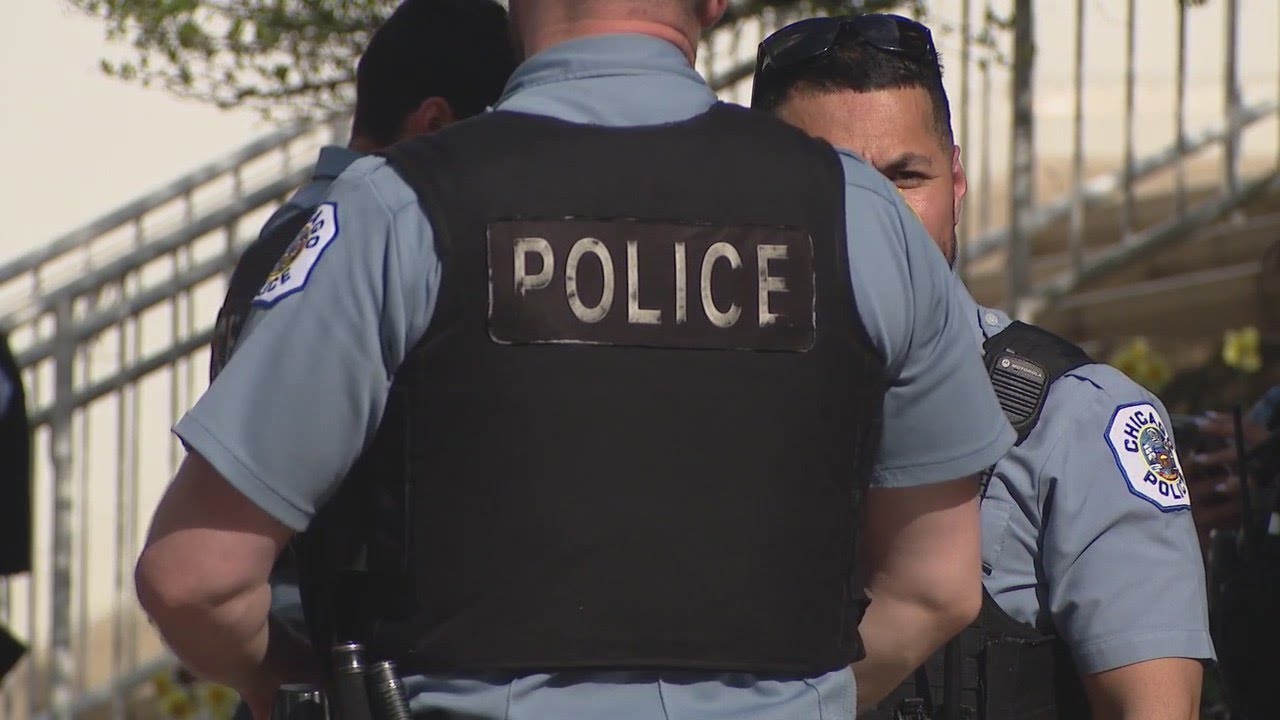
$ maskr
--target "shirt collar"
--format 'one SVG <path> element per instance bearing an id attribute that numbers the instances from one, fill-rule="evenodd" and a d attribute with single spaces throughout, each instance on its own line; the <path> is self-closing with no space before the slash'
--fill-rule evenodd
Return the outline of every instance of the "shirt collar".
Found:
<path id="1" fill-rule="evenodd" d="M 979 305 L 965 287 L 957 275 L 953 273 L 954 281 L 958 287 L 957 295 L 965 311 L 965 317 L 970 318 L 974 325 L 975 339 L 981 349 L 987 339 L 1001 332 L 1011 324 L 1011 319 L 1003 311 Z"/>
<path id="2" fill-rule="evenodd" d="M 663 76 L 698 84 L 705 88 L 708 96 L 714 99 L 714 94 L 678 47 L 670 42 L 652 36 L 637 34 L 605 34 L 573 39 L 553 46 L 526 59 L 513 73 L 496 108 L 513 96 L 541 86 L 579 79 L 636 76 Z"/>
<path id="3" fill-rule="evenodd" d="M 322 180 L 326 179 L 330 180 L 335 179 L 353 163 L 364 155 L 363 154 L 345 147 L 329 145 L 322 147 L 313 174 L 313 179 Z"/>

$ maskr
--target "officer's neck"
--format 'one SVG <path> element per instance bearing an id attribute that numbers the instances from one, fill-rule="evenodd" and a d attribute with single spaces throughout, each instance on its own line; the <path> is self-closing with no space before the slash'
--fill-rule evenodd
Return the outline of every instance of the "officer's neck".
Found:
<path id="1" fill-rule="evenodd" d="M 685 32 L 675 26 L 651 20 L 616 18 L 591 18 L 539 23 L 524 34 L 523 47 L 527 58 L 556 45 L 573 40 L 593 36 L 613 34 L 635 34 L 651 36 L 672 43 L 682 52 L 692 65 L 696 57 L 696 41 Z"/>
<path id="2" fill-rule="evenodd" d="M 352 151 L 364 154 L 371 154 L 383 149 L 382 144 L 368 138 L 359 135 L 353 134 L 350 139 L 347 146 Z"/>

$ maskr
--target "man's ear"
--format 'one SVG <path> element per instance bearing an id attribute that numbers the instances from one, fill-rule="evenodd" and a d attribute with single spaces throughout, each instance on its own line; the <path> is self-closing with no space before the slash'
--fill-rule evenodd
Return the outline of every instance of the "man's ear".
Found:
<path id="1" fill-rule="evenodd" d="M 405 139 L 419 135 L 434 133 L 457 121 L 456 117 L 449 102 L 440 96 L 434 96 L 424 100 L 405 120 L 401 139 Z"/>
<path id="2" fill-rule="evenodd" d="M 727 10 L 728 6 L 728 0 L 701 0 L 697 5 L 696 13 L 699 23 L 704 30 L 709 29 L 720 20 Z"/>
<path id="3" fill-rule="evenodd" d="M 957 144 L 953 149 L 952 157 L 953 197 L 953 213 L 954 222 L 959 225 L 964 202 L 967 195 L 967 176 L 961 160 L 961 148 Z"/>

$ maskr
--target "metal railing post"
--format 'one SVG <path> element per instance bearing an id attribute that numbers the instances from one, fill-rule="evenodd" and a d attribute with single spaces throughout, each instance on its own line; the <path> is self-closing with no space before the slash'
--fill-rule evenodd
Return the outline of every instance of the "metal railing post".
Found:
<path id="1" fill-rule="evenodd" d="M 1007 311 L 1013 317 L 1018 317 L 1022 299 L 1028 289 L 1028 271 L 1031 237 L 1023 233 L 1026 216 L 1034 207 L 1034 116 L 1033 111 L 1035 50 L 1033 0 L 1015 0 L 1012 100 L 1012 123 L 1010 165 L 1011 191 L 1009 195 L 1009 218 L 1010 224 Z"/>
<path id="2" fill-rule="evenodd" d="M 53 720 L 71 720 L 71 709 L 76 668 L 72 644 L 72 557 L 76 522 L 72 449 L 72 427 L 74 416 L 74 368 L 76 348 L 72 340 L 73 302 L 66 298 L 57 307 L 56 316 L 57 350 L 55 356 L 55 384 L 54 411 L 50 419 L 52 464 L 54 472 L 53 563 L 53 602 L 51 616 L 51 647 L 50 708 Z"/>
<path id="3" fill-rule="evenodd" d="M 1224 75 L 1224 113 L 1228 131 L 1224 144 L 1223 160 L 1224 166 L 1224 190 L 1226 195 L 1235 195 L 1240 189 L 1239 166 L 1239 140 L 1241 129 L 1239 121 L 1240 93 L 1238 78 L 1238 0 L 1227 0 L 1225 4 L 1226 12 L 1225 28 L 1226 34 L 1224 49 L 1225 54 Z"/>
<path id="4" fill-rule="evenodd" d="M 970 131 L 970 62 L 972 41 L 971 36 L 971 0 L 962 0 L 961 35 L 959 141 L 961 152 L 967 154 L 972 150 L 969 145 Z M 973 233 L 972 213 L 966 211 L 961 218 L 961 229 L 957 236 L 956 261 L 956 271 L 963 281 L 967 278 L 968 266 L 966 259 L 967 244 Z M 967 156 L 963 156 L 962 161 L 967 160 Z"/>
<path id="5" fill-rule="evenodd" d="M 1071 272 L 1077 274 L 1081 271 L 1083 260 L 1083 245 L 1085 210 L 1085 198 L 1083 190 L 1084 170 L 1083 98 L 1085 15 L 1084 0 L 1076 0 L 1075 17 L 1074 68 L 1073 85 L 1072 170 L 1072 198 L 1069 229 L 1069 245 Z"/>
<path id="6" fill-rule="evenodd" d="M 1175 163 L 1175 184 L 1174 203 L 1175 215 L 1180 217 L 1186 212 L 1186 172 L 1185 168 L 1186 138 L 1187 32 L 1187 5 L 1180 1 L 1177 5 L 1178 18 L 1177 25 L 1177 40 L 1175 124 L 1177 159 Z"/>
<path id="7" fill-rule="evenodd" d="M 1120 222 L 1121 242 L 1125 240 L 1133 233 L 1135 224 L 1134 169 L 1134 117 L 1136 74 L 1136 0 L 1128 0 L 1126 19 L 1125 74 L 1123 118 L 1124 136 L 1123 140 L 1122 199 Z"/>

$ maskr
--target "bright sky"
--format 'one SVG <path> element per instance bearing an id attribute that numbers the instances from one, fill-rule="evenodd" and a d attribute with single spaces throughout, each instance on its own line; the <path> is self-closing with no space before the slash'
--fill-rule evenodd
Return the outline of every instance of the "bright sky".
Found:
<path id="1" fill-rule="evenodd" d="M 180 101 L 158 89 L 148 89 L 107 78 L 99 69 L 100 58 L 121 51 L 106 42 L 103 24 L 57 0 L 0 0 L 0 156 L 10 165 L 0 198 L 5 230 L 0 241 L 0 263 L 75 228 L 256 137 L 269 128 L 250 112 L 224 112 L 197 103 Z M 1091 146 L 1114 152 L 1122 75 L 1125 0 L 1086 0 L 1089 30 L 1086 71 L 1098 98 L 1089 104 Z M 1169 142 L 1174 25 L 1173 0 L 1138 0 L 1140 80 L 1138 111 L 1145 114 L 1141 139 L 1157 147 Z M 1073 1 L 1036 2 L 1040 43 L 1037 111 L 1042 144 L 1069 136 Z M 1241 1 L 1241 73 L 1250 99 L 1275 98 L 1280 3 L 1275 0 Z M 1190 124 L 1194 129 L 1221 115 L 1222 0 L 1191 11 L 1192 92 L 1187 106 L 1210 117 Z M 940 40 L 952 71 L 947 81 L 955 103 L 958 98 L 958 52 L 946 37 Z M 934 18 L 954 23 L 959 17 L 960 0 L 934 0 Z M 997 116 L 994 130 L 999 137 L 1005 118 Z M 999 85 L 993 91 L 1001 98 L 1006 89 Z M 986 3 L 973 0 L 975 9 Z"/>
<path id="2" fill-rule="evenodd" d="M 99 68 L 99 60 L 113 50 L 105 41 L 105 25 L 58 0 L 0 0 L 0 153 L 9 167 L 0 197 L 0 213 L 6 227 L 0 239 L 0 263 L 71 230 L 249 140 L 266 129 L 253 112 L 229 113 L 195 103 L 178 101 L 166 93 L 107 78 Z"/>

